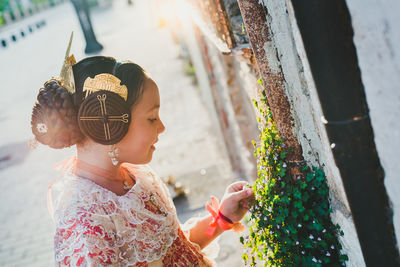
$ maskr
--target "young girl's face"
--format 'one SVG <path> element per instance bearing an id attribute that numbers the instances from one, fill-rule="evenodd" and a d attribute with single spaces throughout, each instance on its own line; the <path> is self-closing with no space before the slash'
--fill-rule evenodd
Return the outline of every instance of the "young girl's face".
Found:
<path id="1" fill-rule="evenodd" d="M 122 162 L 128 162 L 134 164 L 145 164 L 150 162 L 152 158 L 152 155 L 155 150 L 154 144 L 158 141 L 158 135 L 166 129 L 159 116 L 160 98 L 158 88 L 154 81 L 149 78 L 144 81 L 143 93 L 141 99 L 131 111 L 131 121 L 128 132 L 120 142 L 116 144 L 119 150 L 119 154 L 118 159 Z"/>

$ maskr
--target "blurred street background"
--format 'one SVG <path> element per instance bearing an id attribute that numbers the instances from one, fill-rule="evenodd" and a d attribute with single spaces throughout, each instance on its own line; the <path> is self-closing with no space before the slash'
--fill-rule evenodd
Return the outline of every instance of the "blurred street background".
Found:
<path id="1" fill-rule="evenodd" d="M 59 75 L 71 31 L 75 33 L 71 51 L 78 61 L 86 56 L 84 52 L 86 44 L 75 10 L 70 2 L 52 2 L 52 6 L 47 5 L 28 16 L 17 19 L 0 28 L 0 74 L 1 78 L 0 95 L 0 189 L 0 266 L 53 266 L 53 235 L 54 227 L 47 210 L 46 198 L 47 188 L 57 174 L 52 165 L 75 153 L 74 149 L 54 150 L 41 145 L 33 150 L 28 147 L 29 139 L 33 138 L 30 127 L 31 111 L 39 89 L 47 79 Z M 166 131 L 162 134 L 150 165 L 162 178 L 172 175 L 189 190 L 188 196 L 175 200 L 181 224 L 194 215 L 205 214 L 205 204 L 211 194 L 221 198 L 226 186 L 240 177 L 235 177 L 216 126 L 202 100 L 193 75 L 179 45 L 175 43 L 168 29 L 160 26 L 152 7 L 152 1 L 132 1 L 115 0 L 99 2 L 91 11 L 92 24 L 98 41 L 104 48 L 101 52 L 92 54 L 111 56 L 121 60 L 130 60 L 144 67 L 159 86 L 161 101 L 160 116 L 166 127 Z M 227 231 L 219 242 L 221 248 L 217 261 L 219 266 L 242 266 L 240 236 Z M 11 18 L 2 16 L 0 22 L 4 23 Z"/>

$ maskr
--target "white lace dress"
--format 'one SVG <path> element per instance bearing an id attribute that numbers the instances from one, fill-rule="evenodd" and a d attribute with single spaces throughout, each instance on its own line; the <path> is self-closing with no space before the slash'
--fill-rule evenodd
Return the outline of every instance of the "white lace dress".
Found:
<path id="1" fill-rule="evenodd" d="M 148 165 L 136 165 L 124 163 L 127 169 L 134 179 L 136 183 L 124 196 L 119 196 L 89 180 L 68 172 L 54 182 L 49 188 L 49 206 L 56 228 L 54 243 L 56 266 L 213 266 L 212 262 L 207 258 L 197 245 L 189 241 L 189 229 L 180 226 L 172 200 L 166 187 L 162 181 Z M 189 225 L 194 225 L 193 220 Z"/>

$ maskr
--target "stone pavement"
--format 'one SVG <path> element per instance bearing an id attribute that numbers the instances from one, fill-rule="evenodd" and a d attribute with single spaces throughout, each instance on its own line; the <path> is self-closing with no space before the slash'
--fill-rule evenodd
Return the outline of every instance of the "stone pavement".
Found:
<path id="1" fill-rule="evenodd" d="M 72 50 L 78 60 L 83 58 L 84 42 L 72 5 L 66 3 L 31 17 L 30 22 L 46 20 L 46 26 L 5 48 L 0 48 L 0 73 L 1 79 L 0 94 L 0 129 L 2 129 L 0 141 L 0 225 L 0 266 L 54 266 L 53 253 L 53 235 L 54 227 L 47 210 L 46 197 L 47 188 L 56 175 L 51 166 L 76 152 L 73 148 L 54 150 L 40 145 L 36 150 L 29 150 L 26 144 L 32 136 L 30 128 L 30 114 L 38 90 L 49 77 L 58 75 L 65 51 L 70 32 L 74 29 L 75 35 Z M 119 59 L 129 59 L 143 66 L 158 84 L 160 90 L 161 102 L 160 116 L 166 127 L 166 131 L 161 135 L 151 163 L 152 168 L 161 176 L 173 175 L 191 191 L 188 197 L 177 199 L 176 204 L 179 218 L 182 223 L 193 215 L 205 214 L 204 206 L 211 194 L 221 197 L 226 186 L 235 180 L 221 141 L 216 138 L 215 128 L 197 90 L 190 77 L 185 76 L 179 47 L 174 43 L 167 29 L 154 29 L 147 0 L 138 1 L 132 6 L 128 6 L 126 1 L 115 1 L 112 8 L 95 10 L 92 14 L 93 23 L 99 41 L 105 48 L 101 54 L 113 56 Z M 242 266 L 241 251 L 238 235 L 228 232 L 222 235 L 220 241 L 221 250 L 217 261 L 219 266 Z M 24 27 L 28 21 L 24 20 L 7 29 L 0 29 L 0 38 L 9 35 L 12 30 Z"/>

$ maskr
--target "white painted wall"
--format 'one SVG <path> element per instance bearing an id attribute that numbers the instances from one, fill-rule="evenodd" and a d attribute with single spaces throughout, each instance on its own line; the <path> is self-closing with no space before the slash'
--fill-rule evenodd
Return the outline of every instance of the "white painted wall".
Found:
<path id="1" fill-rule="evenodd" d="M 346 0 L 351 14 L 355 43 L 368 105 L 370 110 L 370 116 L 375 137 L 375 142 L 380 160 L 385 173 L 385 186 L 392 204 L 394 215 L 393 219 L 398 245 L 400 241 L 400 166 L 399 162 L 400 144 L 400 33 L 400 1 L 396 0 Z"/>
<path id="2" fill-rule="evenodd" d="M 291 6 L 290 1 L 274 1 L 262 0 L 268 11 L 267 22 L 271 31 L 271 43 L 263 45 L 269 54 L 278 55 L 278 58 L 269 58 L 275 67 L 273 69 L 278 70 L 281 68 L 284 76 L 285 84 L 284 84 L 288 99 L 290 103 L 295 126 L 293 130 L 299 141 L 303 149 L 303 157 L 313 165 L 320 165 L 325 164 L 323 168 L 326 174 L 330 190 L 331 206 L 334 212 L 331 216 L 333 222 L 339 224 L 344 232 L 344 236 L 340 238 L 344 251 L 349 257 L 348 266 L 365 266 L 360 246 L 347 200 L 344 190 L 340 174 L 333 159 L 333 157 L 325 128 L 321 120 L 322 112 L 314 83 L 308 63 L 306 55 L 293 13 Z M 271 51 L 271 47 L 277 50 L 277 54 Z"/>

